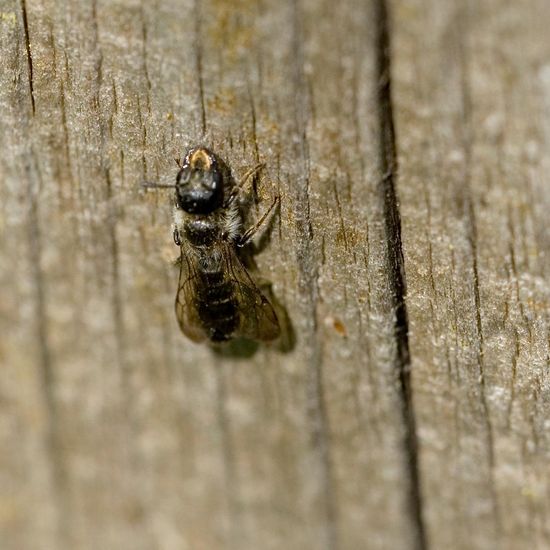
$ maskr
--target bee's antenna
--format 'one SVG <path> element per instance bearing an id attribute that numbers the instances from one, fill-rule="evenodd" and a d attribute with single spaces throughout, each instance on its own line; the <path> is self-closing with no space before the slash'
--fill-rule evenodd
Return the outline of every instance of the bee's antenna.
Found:
<path id="1" fill-rule="evenodd" d="M 144 181 L 142 182 L 141 183 L 141 187 L 145 189 L 152 188 L 174 188 L 177 186 L 174 184 L 165 184 L 152 182 Z"/>

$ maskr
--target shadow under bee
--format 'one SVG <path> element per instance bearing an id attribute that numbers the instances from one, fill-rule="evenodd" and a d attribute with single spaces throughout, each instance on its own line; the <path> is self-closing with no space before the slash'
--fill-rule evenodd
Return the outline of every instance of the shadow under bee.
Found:
<path id="1" fill-rule="evenodd" d="M 270 282 L 258 276 L 257 279 L 258 286 L 262 292 L 272 305 L 278 320 L 281 332 L 279 338 L 273 342 L 262 344 L 264 348 L 272 350 L 282 354 L 290 353 L 295 347 L 296 343 L 296 334 L 287 310 L 274 293 Z M 216 355 L 234 359 L 248 359 L 254 356 L 260 347 L 260 343 L 255 341 L 244 338 L 237 338 L 220 345 L 212 345 L 211 348 Z M 239 256 L 244 265 L 253 273 L 257 274 L 257 267 L 254 259 L 254 255 L 261 251 L 266 242 L 269 242 L 269 234 L 272 227 L 268 227 L 266 232 L 262 235 L 259 246 L 250 246 L 240 252 Z"/>

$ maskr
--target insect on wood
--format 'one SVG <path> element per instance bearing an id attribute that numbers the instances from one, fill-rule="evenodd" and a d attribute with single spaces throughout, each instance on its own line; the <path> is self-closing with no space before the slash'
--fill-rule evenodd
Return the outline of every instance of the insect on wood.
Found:
<path id="1" fill-rule="evenodd" d="M 243 230 L 242 200 L 246 184 L 261 165 L 247 172 L 239 183 L 234 182 L 229 169 L 221 159 L 205 147 L 196 147 L 189 150 L 180 166 L 175 184 L 144 183 L 145 188 L 175 188 L 173 241 L 180 247 L 180 273 L 175 305 L 176 316 L 182 332 L 193 341 L 218 343 L 240 337 L 260 341 L 272 341 L 280 335 L 280 326 L 273 307 L 256 283 L 239 256 L 239 250 L 249 243 L 279 202 L 279 197 L 275 198 L 268 210 L 247 231 Z"/>

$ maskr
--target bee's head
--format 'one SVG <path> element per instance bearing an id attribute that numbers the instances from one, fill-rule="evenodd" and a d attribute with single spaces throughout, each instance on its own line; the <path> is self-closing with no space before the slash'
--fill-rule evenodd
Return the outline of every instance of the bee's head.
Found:
<path id="1" fill-rule="evenodd" d="M 182 167 L 177 176 L 176 185 L 176 199 L 179 207 L 189 214 L 209 214 L 222 205 L 224 193 L 223 186 L 223 176 L 215 156 L 208 149 L 201 147 L 190 149 L 185 158 Z"/>

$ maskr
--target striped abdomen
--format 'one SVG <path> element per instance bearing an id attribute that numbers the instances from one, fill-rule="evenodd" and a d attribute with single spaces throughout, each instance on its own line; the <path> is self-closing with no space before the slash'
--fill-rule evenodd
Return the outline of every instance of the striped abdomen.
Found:
<path id="1" fill-rule="evenodd" d="M 225 277 L 223 271 L 215 271 L 200 271 L 196 284 L 197 309 L 199 317 L 204 326 L 207 330 L 210 340 L 217 342 L 228 340 L 236 329 L 238 325 L 238 316 L 237 303 L 234 296 L 234 283 Z"/>

